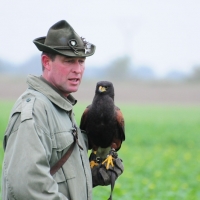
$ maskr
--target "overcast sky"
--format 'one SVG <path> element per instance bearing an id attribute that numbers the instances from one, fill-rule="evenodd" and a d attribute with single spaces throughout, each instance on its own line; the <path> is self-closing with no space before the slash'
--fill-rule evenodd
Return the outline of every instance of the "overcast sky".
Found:
<path id="1" fill-rule="evenodd" d="M 21 0 L 19 1 L 1 0 L 0 9 L 0 59 L 5 59 L 17 64 L 25 62 L 32 56 L 40 54 L 35 46 L 32 42 L 35 38 L 42 36 L 46 36 L 47 31 L 53 24 L 62 19 L 68 21 L 79 35 L 84 37 L 88 41 L 96 45 L 97 49 L 95 54 L 87 59 L 88 65 L 92 64 L 105 66 L 112 60 L 125 55 L 130 56 L 135 66 L 139 66 L 143 65 L 152 67 L 156 74 L 162 75 L 172 70 L 179 70 L 183 72 L 190 72 L 195 65 L 200 65 L 200 0 L 115 0 L 50 0 Z"/>

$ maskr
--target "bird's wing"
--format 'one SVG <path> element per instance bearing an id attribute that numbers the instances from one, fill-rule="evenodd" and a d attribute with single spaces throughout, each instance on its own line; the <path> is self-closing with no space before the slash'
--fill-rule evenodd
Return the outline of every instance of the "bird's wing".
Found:
<path id="1" fill-rule="evenodd" d="M 87 120 L 87 116 L 90 106 L 91 105 L 87 106 L 82 115 L 80 123 L 80 128 L 81 130 L 85 130 L 86 132 Z"/>
<path id="2" fill-rule="evenodd" d="M 89 107 L 88 105 L 82 115 L 80 123 L 80 129 L 86 131 L 86 133 L 88 136 L 87 132 L 86 128 L 87 130 L 87 122 L 88 124 L 87 119 L 88 113 L 91 105 L 89 105 Z M 88 138 L 88 149 L 91 149 L 93 147 L 90 137 L 89 139 L 89 135 Z"/>
<path id="3" fill-rule="evenodd" d="M 116 106 L 115 105 L 116 117 L 116 118 L 119 130 L 119 136 L 122 142 L 123 141 L 125 140 L 125 123 L 123 115 L 120 109 Z"/>

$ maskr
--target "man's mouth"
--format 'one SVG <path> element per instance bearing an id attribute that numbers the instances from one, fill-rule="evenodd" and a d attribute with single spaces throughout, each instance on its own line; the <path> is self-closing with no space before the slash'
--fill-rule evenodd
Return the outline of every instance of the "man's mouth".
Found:
<path id="1" fill-rule="evenodd" d="M 78 83 L 80 79 L 78 78 L 73 78 L 68 80 L 71 80 L 69 81 L 76 83 L 77 81 Z"/>

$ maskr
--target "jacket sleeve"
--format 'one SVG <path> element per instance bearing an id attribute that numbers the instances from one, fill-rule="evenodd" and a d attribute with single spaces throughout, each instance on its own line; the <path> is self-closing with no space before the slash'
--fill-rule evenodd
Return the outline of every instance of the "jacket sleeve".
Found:
<path id="1" fill-rule="evenodd" d="M 4 184 L 3 188 L 7 188 L 6 191 L 8 199 L 23 200 L 31 199 L 38 200 L 50 199 L 53 200 L 67 200 L 68 198 L 58 191 L 58 187 L 57 183 L 50 174 L 50 167 L 49 162 L 51 155 L 52 143 L 51 139 L 48 134 L 46 134 L 42 127 L 38 126 L 35 122 L 32 115 L 32 110 L 28 104 L 23 106 L 23 110 L 26 107 L 25 112 L 18 113 L 19 119 L 14 122 L 20 121 L 18 125 L 16 130 L 12 130 L 12 132 L 9 136 L 9 138 L 6 143 L 6 149 L 5 151 L 3 168 Z M 33 101 L 35 99 L 30 99 Z"/>

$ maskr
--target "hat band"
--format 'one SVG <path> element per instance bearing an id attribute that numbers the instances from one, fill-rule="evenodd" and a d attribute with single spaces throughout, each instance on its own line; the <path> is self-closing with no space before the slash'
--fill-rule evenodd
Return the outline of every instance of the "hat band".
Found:
<path id="1" fill-rule="evenodd" d="M 72 49 L 74 49 L 72 47 L 68 46 L 50 46 L 50 47 L 55 49 L 58 50 Z M 84 48 L 80 47 L 76 47 L 76 49 L 80 50 L 84 50 Z"/>
<path id="2" fill-rule="evenodd" d="M 57 50 L 73 50 L 75 54 L 79 55 L 79 50 L 83 50 L 83 51 L 86 49 L 79 47 L 65 46 L 51 46 L 51 48 L 53 48 Z"/>

